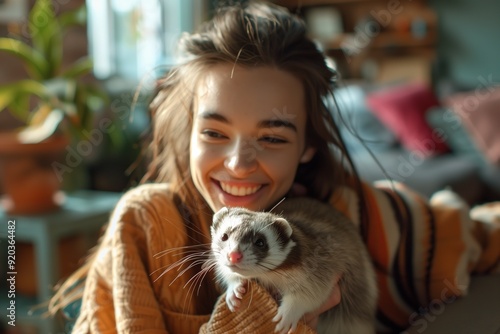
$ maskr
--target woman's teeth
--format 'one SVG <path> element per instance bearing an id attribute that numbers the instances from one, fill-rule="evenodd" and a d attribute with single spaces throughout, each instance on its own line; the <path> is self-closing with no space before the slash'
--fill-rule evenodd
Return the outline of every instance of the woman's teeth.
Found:
<path id="1" fill-rule="evenodd" d="M 240 187 L 228 185 L 222 182 L 220 184 L 222 189 L 227 193 L 234 196 L 245 196 L 250 195 L 258 191 L 261 187 L 261 185 L 250 187 Z"/>

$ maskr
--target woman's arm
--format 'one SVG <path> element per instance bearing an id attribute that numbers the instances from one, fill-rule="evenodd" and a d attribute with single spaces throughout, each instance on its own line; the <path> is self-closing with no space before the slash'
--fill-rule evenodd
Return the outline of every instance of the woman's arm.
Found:
<path id="1" fill-rule="evenodd" d="M 148 215 L 149 198 L 145 198 L 144 189 L 136 189 L 124 195 L 118 204 L 111 218 L 105 234 L 92 262 L 86 279 L 81 311 L 73 332 L 80 333 L 167 333 L 161 309 L 151 283 L 147 266 L 149 241 L 147 235 L 150 219 Z"/>

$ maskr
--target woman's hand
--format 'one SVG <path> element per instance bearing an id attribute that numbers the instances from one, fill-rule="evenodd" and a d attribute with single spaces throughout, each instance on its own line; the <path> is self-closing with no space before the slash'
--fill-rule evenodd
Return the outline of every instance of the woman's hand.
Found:
<path id="1" fill-rule="evenodd" d="M 328 299 L 316 310 L 312 312 L 305 315 L 304 320 L 307 325 L 313 329 L 316 330 L 317 325 L 319 317 L 321 314 L 336 306 L 340 303 L 341 299 L 341 295 L 339 283 L 341 276 L 334 278 L 332 291 Z"/>

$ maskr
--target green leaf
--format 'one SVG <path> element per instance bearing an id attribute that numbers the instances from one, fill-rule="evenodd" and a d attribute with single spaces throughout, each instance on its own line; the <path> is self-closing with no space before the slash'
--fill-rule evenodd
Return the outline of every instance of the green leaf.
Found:
<path id="1" fill-rule="evenodd" d="M 6 108 L 22 95 L 31 95 L 33 94 L 45 100 L 49 99 L 49 96 L 44 85 L 35 80 L 25 79 L 11 84 L 0 86 L 0 111 Z"/>
<path id="2" fill-rule="evenodd" d="M 10 105 L 15 97 L 16 93 L 15 91 L 15 87 L 9 87 L 4 87 L 0 88 L 0 111 L 4 110 L 4 109 Z"/>
<path id="3" fill-rule="evenodd" d="M 68 11 L 60 15 L 59 18 L 60 25 L 63 30 L 66 29 L 71 26 L 78 25 L 82 25 L 82 26 L 86 25 L 87 21 L 87 12 L 85 4 L 84 4 L 74 10 Z"/>
<path id="4" fill-rule="evenodd" d="M 52 77 L 56 77 L 58 74 L 62 65 L 63 59 L 63 51 L 62 32 L 58 31 L 55 33 L 50 41 L 49 53 L 48 58 L 48 62 L 50 66 L 51 71 L 49 72 Z"/>
<path id="5" fill-rule="evenodd" d="M 64 71 L 61 75 L 62 77 L 70 79 L 76 79 L 91 72 L 93 68 L 93 63 L 91 59 L 87 57 L 84 57 L 75 62 L 71 67 Z"/>
<path id="6" fill-rule="evenodd" d="M 78 25 L 81 26 L 85 26 L 87 22 L 87 14 L 86 7 L 85 3 L 79 7 L 61 14 L 58 18 L 59 28 L 61 32 L 66 31 L 69 27 Z M 77 75 L 83 75 L 89 72 L 85 69 L 89 65 L 87 64 L 74 65 L 77 66 L 81 66 L 80 69 L 83 73 Z M 63 76 L 72 77 L 67 75 L 63 74 Z M 76 74 L 72 76 L 76 78 Z M 69 71 L 67 70 L 64 72 L 66 73 Z M 90 65 L 91 69 L 92 65 Z"/>
<path id="7" fill-rule="evenodd" d="M 0 86 L 0 112 L 6 108 L 9 108 L 9 111 L 15 116 L 21 120 L 26 122 L 30 112 L 29 108 L 30 106 L 30 99 L 33 95 L 37 96 L 43 100 L 49 100 L 49 96 L 44 85 L 34 80 L 27 79 L 8 85 Z"/>
<path id="8" fill-rule="evenodd" d="M 48 62 L 48 67 L 47 75 L 51 76 L 55 76 L 62 60 L 62 41 L 61 30 L 54 11 L 51 0 L 37 0 L 30 13 L 29 18 L 29 29 L 34 48 L 44 55 L 45 58 Z"/>
<path id="9" fill-rule="evenodd" d="M 9 107 L 10 112 L 22 121 L 26 123 L 30 116 L 30 98 L 32 94 L 20 91 L 16 91 L 14 97 L 14 98 Z"/>
<path id="10" fill-rule="evenodd" d="M 14 55 L 20 59 L 25 65 L 26 69 L 31 76 L 35 79 L 42 80 L 46 78 L 49 67 L 47 61 L 42 54 L 25 43 L 21 41 L 15 39 L 9 38 L 0 38 L 0 51 L 8 52 Z"/>

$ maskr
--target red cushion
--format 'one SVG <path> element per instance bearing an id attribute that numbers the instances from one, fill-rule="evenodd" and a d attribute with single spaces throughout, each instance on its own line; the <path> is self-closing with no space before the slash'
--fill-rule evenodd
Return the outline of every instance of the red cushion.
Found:
<path id="1" fill-rule="evenodd" d="M 439 131 L 434 131 L 427 123 L 425 114 L 431 107 L 438 106 L 439 102 L 434 93 L 424 84 L 415 83 L 402 85 L 373 93 L 367 96 L 367 103 L 371 110 L 387 128 L 389 128 L 399 139 L 402 145 L 407 149 L 413 151 L 419 155 L 426 157 L 443 153 L 449 150 Z"/>
<path id="2" fill-rule="evenodd" d="M 488 160 L 493 164 L 500 165 L 500 88 L 492 86 L 484 89 L 455 94 L 447 98 L 444 103 L 452 109 L 460 118 L 472 139 L 476 145 L 483 153 Z"/>

